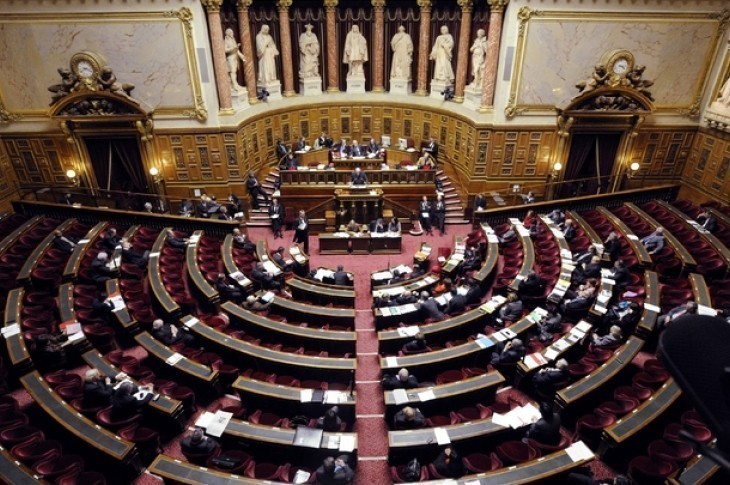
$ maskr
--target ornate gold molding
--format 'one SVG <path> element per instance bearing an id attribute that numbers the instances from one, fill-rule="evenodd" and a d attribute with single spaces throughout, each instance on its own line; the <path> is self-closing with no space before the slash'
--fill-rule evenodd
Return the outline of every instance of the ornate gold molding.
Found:
<path id="1" fill-rule="evenodd" d="M 487 4 L 488 4 L 490 8 L 490 12 L 499 13 L 503 12 L 506 7 L 509 3 L 509 0 L 487 0 Z M 527 8 L 526 6 L 522 8 Z"/>
<path id="2" fill-rule="evenodd" d="M 417 0 L 417 3 L 420 8 L 421 13 L 422 12 L 430 12 L 431 10 L 432 4 L 431 0 Z"/>
<path id="3" fill-rule="evenodd" d="M 323 3 L 326 9 L 333 9 L 337 7 L 339 2 L 339 0 L 324 0 L 324 2 Z"/>
<path id="4" fill-rule="evenodd" d="M 383 9 L 386 5 L 386 0 L 371 0 L 371 4 L 374 8 L 379 9 Z"/>
<path id="5" fill-rule="evenodd" d="M 249 9 L 253 2 L 253 0 L 237 0 L 236 5 L 238 11 L 247 10 Z"/>
<path id="6" fill-rule="evenodd" d="M 462 12 L 470 12 L 474 9 L 473 8 L 472 0 L 457 0 L 457 4 L 461 7 Z"/>
<path id="7" fill-rule="evenodd" d="M 215 13 L 220 12 L 221 7 L 223 2 L 223 0 L 201 0 L 201 4 L 206 8 L 208 12 Z"/>
<path id="8" fill-rule="evenodd" d="M 288 10 L 291 6 L 293 2 L 293 0 L 278 0 L 276 3 L 277 7 L 279 11 Z"/>
<path id="9" fill-rule="evenodd" d="M 0 124 L 4 124 L 11 123 L 18 120 L 23 117 L 19 114 L 15 114 L 7 110 L 4 104 L 0 103 Z"/>

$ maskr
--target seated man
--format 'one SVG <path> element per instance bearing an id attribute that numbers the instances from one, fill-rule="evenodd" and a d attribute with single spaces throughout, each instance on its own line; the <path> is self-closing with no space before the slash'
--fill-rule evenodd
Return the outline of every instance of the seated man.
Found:
<path id="1" fill-rule="evenodd" d="M 701 224 L 702 228 L 711 233 L 715 232 L 717 228 L 717 219 L 708 209 L 697 216 L 697 223 Z"/>
<path id="2" fill-rule="evenodd" d="M 114 227 L 110 227 L 106 232 L 103 237 L 101 243 L 102 248 L 104 251 L 113 252 L 120 243 L 122 238 L 117 235 L 117 231 Z"/>
<path id="3" fill-rule="evenodd" d="M 498 236 L 498 239 L 499 243 L 503 244 L 507 242 L 509 242 L 513 240 L 517 237 L 516 229 L 514 224 L 513 224 L 500 236 Z"/>
<path id="4" fill-rule="evenodd" d="M 334 274 L 333 279 L 334 277 L 334 284 L 342 286 L 352 286 L 352 281 L 349 274 L 345 272 L 342 265 L 338 265 L 337 269 Z"/>
<path id="5" fill-rule="evenodd" d="M 346 232 L 360 232 L 360 225 L 353 219 L 347 224 L 346 228 Z"/>
<path id="6" fill-rule="evenodd" d="M 573 240 L 575 238 L 576 234 L 576 230 L 573 221 L 570 219 L 566 219 L 565 224 L 565 226 L 563 232 L 565 240 L 569 242 Z"/>
<path id="7" fill-rule="evenodd" d="M 348 463 L 349 459 L 346 455 L 341 455 L 336 459 L 330 456 L 325 458 L 321 466 L 316 471 L 317 485 L 347 485 L 351 484 L 354 478 L 354 472 Z"/>
<path id="8" fill-rule="evenodd" d="M 265 270 L 263 263 L 257 262 L 250 275 L 252 281 L 257 282 L 261 285 L 262 289 L 267 290 L 281 290 L 281 283 L 275 279 L 272 275 Z"/>
<path id="9" fill-rule="evenodd" d="M 248 295 L 246 300 L 241 306 L 247 310 L 256 312 L 261 311 L 268 309 L 272 302 L 265 302 L 253 295 Z"/>
<path id="10" fill-rule="evenodd" d="M 294 261 L 288 260 L 290 261 L 284 259 L 284 251 L 285 251 L 284 247 L 279 247 L 272 255 L 272 259 L 276 265 L 280 267 L 284 273 L 289 273 L 293 272 L 294 265 Z"/>
<path id="11" fill-rule="evenodd" d="M 604 331 L 614 324 L 621 328 L 623 334 L 627 335 L 631 334 L 641 318 L 643 312 L 640 304 L 636 302 L 621 301 L 616 304 L 611 306 L 603 317 L 601 323 L 601 327 Z"/>
<path id="12" fill-rule="evenodd" d="M 112 408 L 111 413 L 112 420 L 119 421 L 125 420 L 140 412 L 143 407 L 154 397 L 152 383 L 148 384 L 139 388 L 129 381 L 121 382 L 119 387 L 114 393 L 111 399 Z M 135 396 L 141 390 L 147 391 L 145 395 L 141 399 Z"/>
<path id="13" fill-rule="evenodd" d="M 114 304 L 108 297 L 106 293 L 103 292 L 93 298 L 91 303 L 92 307 L 92 312 L 93 316 L 100 317 L 109 323 L 109 317 L 114 309 Z"/>
<path id="14" fill-rule="evenodd" d="M 113 377 L 102 376 L 98 369 L 90 369 L 85 372 L 83 391 L 83 404 L 85 408 L 89 408 L 106 407 L 110 405 L 112 396 L 114 392 L 113 385 L 114 382 L 123 380 L 127 374 L 120 373 Z"/>
<path id="15" fill-rule="evenodd" d="M 371 226 L 370 231 L 372 233 L 385 233 L 387 229 L 383 219 L 382 218 L 378 218 L 377 220 L 371 222 Z"/>
<path id="16" fill-rule="evenodd" d="M 452 316 L 463 313 L 466 309 L 466 296 L 459 294 L 456 287 L 452 287 L 451 292 L 451 298 L 449 301 L 445 310 L 445 313 Z"/>
<path id="17" fill-rule="evenodd" d="M 693 301 L 689 301 L 684 304 L 677 306 L 665 314 L 658 317 L 657 322 L 658 329 L 664 329 L 674 321 L 683 316 L 689 314 L 697 314 L 697 304 Z"/>
<path id="18" fill-rule="evenodd" d="M 76 243 L 67 237 L 63 235 L 62 231 L 56 230 L 54 233 L 54 238 L 52 242 L 52 246 L 57 249 L 66 253 L 73 253 Z"/>
<path id="19" fill-rule="evenodd" d="M 539 406 L 541 417 L 539 420 L 530 426 L 527 432 L 526 437 L 545 445 L 555 446 L 559 444 L 561 440 L 560 428 L 561 424 L 561 419 L 559 414 L 554 412 L 551 405 L 546 402 L 541 402 Z"/>
<path id="20" fill-rule="evenodd" d="M 490 364 L 514 364 L 524 357 L 525 353 L 525 349 L 521 339 L 516 338 L 506 343 L 502 342 L 498 344 L 496 351 L 492 353 Z"/>
<path id="21" fill-rule="evenodd" d="M 540 296 L 544 293 L 545 287 L 545 283 L 534 270 L 530 270 L 525 278 L 518 284 L 518 294 L 520 298 L 526 296 Z"/>
<path id="22" fill-rule="evenodd" d="M 135 251 L 131 244 L 127 241 L 122 241 L 122 261 L 125 263 L 129 263 L 143 269 L 146 268 L 148 261 L 150 252 L 146 250 L 142 253 Z"/>
<path id="23" fill-rule="evenodd" d="M 431 154 L 424 150 L 422 156 L 418 158 L 417 165 L 417 169 L 429 169 L 431 170 L 436 168 L 436 162 Z"/>
<path id="24" fill-rule="evenodd" d="M 168 229 L 166 233 L 166 239 L 165 241 L 167 246 L 178 249 L 186 249 L 188 241 L 188 238 L 183 238 L 177 237 L 172 229 Z"/>
<path id="25" fill-rule="evenodd" d="M 438 303 L 427 291 L 422 291 L 420 300 L 417 305 L 424 319 L 429 318 L 433 321 L 439 321 L 444 319 L 445 315 L 439 310 Z"/>
<path id="26" fill-rule="evenodd" d="M 630 282 L 631 278 L 629 270 L 621 259 L 617 259 L 611 272 L 608 276 L 608 278 L 614 280 L 616 284 L 616 289 L 619 291 L 623 291 Z"/>
<path id="27" fill-rule="evenodd" d="M 353 143 L 351 149 L 351 156 L 354 157 L 360 157 L 365 156 L 365 152 L 364 150 L 359 144 L 357 140 L 353 140 Z"/>
<path id="28" fill-rule="evenodd" d="M 414 352 L 422 352 L 427 350 L 428 346 L 424 334 L 420 332 L 418 332 L 411 341 L 407 342 L 403 347 L 403 351 Z"/>
<path id="29" fill-rule="evenodd" d="M 390 374 L 384 374 L 381 383 L 383 388 L 387 390 L 417 388 L 419 385 L 418 381 L 414 376 L 410 374 L 406 368 L 401 368 L 396 375 Z"/>
<path id="30" fill-rule="evenodd" d="M 404 305 L 412 303 L 417 303 L 418 299 L 411 291 L 407 290 L 401 294 L 396 297 L 396 301 L 397 305 Z"/>
<path id="31" fill-rule="evenodd" d="M 426 423 L 425 416 L 416 408 L 414 408 L 407 406 L 395 414 L 393 420 L 393 425 L 395 430 L 401 430 L 416 429 L 424 427 Z"/>
<path id="32" fill-rule="evenodd" d="M 317 419 L 317 423 L 316 427 L 323 430 L 327 432 L 337 432 L 341 431 L 342 421 L 338 414 L 339 409 L 338 406 L 333 406 L 325 412 L 325 414 Z"/>
<path id="33" fill-rule="evenodd" d="M 236 228 L 232 230 L 233 240 L 233 245 L 237 248 L 241 249 L 247 253 L 254 253 L 256 249 L 256 245 L 248 239 L 246 235 L 242 233 L 240 229 Z"/>
<path id="34" fill-rule="evenodd" d="M 195 210 L 192 202 L 188 199 L 181 199 L 180 206 L 178 211 L 178 215 L 185 217 L 190 217 L 193 215 Z"/>
<path id="35" fill-rule="evenodd" d="M 433 466 L 441 476 L 452 478 L 459 478 L 465 473 L 465 469 L 462 458 L 451 445 L 448 445 L 437 457 L 433 463 Z"/>
<path id="36" fill-rule="evenodd" d="M 641 242 L 645 247 L 650 255 L 655 254 L 663 249 L 664 245 L 663 227 L 658 227 L 653 233 L 641 239 Z"/>
<path id="37" fill-rule="evenodd" d="M 153 321 L 152 330 L 152 336 L 167 346 L 170 346 L 181 342 L 184 345 L 191 345 L 195 340 L 193 336 L 179 329 L 175 326 L 169 323 L 165 323 L 162 319 L 157 319 Z"/>
<path id="38" fill-rule="evenodd" d="M 215 287 L 219 293 L 221 300 L 228 301 L 234 301 L 238 302 L 242 300 L 244 295 L 241 289 L 234 285 L 229 284 L 226 280 L 226 275 L 222 273 L 219 273 L 216 280 Z"/>
<path id="39" fill-rule="evenodd" d="M 90 273 L 91 273 L 91 277 L 96 284 L 104 284 L 107 280 L 111 279 L 111 269 L 107 266 L 108 256 L 107 252 L 99 252 L 96 258 L 92 261 Z"/>
<path id="40" fill-rule="evenodd" d="M 595 332 L 592 336 L 592 341 L 593 345 L 598 347 L 613 346 L 620 343 L 623 338 L 621 328 L 616 325 L 612 325 L 610 329 L 608 334 L 603 336 L 598 336 Z"/>
<path id="41" fill-rule="evenodd" d="M 564 359 L 560 359 L 555 362 L 555 367 L 546 367 L 541 369 L 533 375 L 532 380 L 533 387 L 538 391 L 547 394 L 553 393 L 556 384 L 564 382 L 569 378 L 568 367 L 568 362 Z"/>
<path id="42" fill-rule="evenodd" d="M 495 319 L 496 326 L 501 327 L 506 324 L 510 324 L 516 322 L 522 317 L 523 309 L 523 304 L 521 300 L 519 300 L 517 294 L 510 292 L 505 303 L 499 310 L 499 317 Z"/>
<path id="43" fill-rule="evenodd" d="M 187 453 L 204 455 L 207 454 L 211 454 L 219 447 L 219 443 L 213 438 L 206 436 L 201 428 L 195 428 L 193 432 L 181 440 L 180 445 L 182 450 Z"/>

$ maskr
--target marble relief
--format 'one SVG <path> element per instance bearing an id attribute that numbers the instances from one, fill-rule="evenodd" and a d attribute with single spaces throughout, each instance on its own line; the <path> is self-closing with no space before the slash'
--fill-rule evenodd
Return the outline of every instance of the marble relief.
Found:
<path id="1" fill-rule="evenodd" d="M 715 35 L 718 28 L 717 20 L 693 18 L 679 19 L 653 19 L 646 21 L 633 18 L 621 18 L 601 20 L 590 20 L 567 18 L 546 18 L 536 17 L 528 20 L 517 87 L 517 104 L 524 107 L 549 108 L 566 104 L 575 93 L 574 84 L 590 75 L 599 59 L 607 50 L 626 49 L 632 52 L 638 64 L 646 65 L 645 76 L 655 81 L 652 91 L 657 109 L 686 107 L 692 105 L 700 92 L 716 41 Z M 681 63 L 682 69 L 677 69 L 677 63 Z"/>
<path id="2" fill-rule="evenodd" d="M 135 85 L 134 98 L 156 109 L 178 109 L 193 106 L 193 90 L 182 28 L 178 20 L 139 21 L 134 19 L 99 22 L 61 19 L 52 24 L 34 21 L 0 23 L 0 91 L 10 111 L 45 111 L 52 96 L 45 88 L 58 80 L 58 67 L 68 67 L 71 56 L 79 51 L 88 50 L 100 54 L 113 69 L 118 78 Z"/>

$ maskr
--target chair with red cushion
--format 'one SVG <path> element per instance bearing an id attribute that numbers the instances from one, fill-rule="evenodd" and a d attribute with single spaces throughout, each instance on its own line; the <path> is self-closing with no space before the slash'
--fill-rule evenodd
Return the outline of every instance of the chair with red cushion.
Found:
<path id="1" fill-rule="evenodd" d="M 22 424 L 0 430 L 0 443 L 7 448 L 12 448 L 13 446 L 33 440 L 40 440 L 45 439 L 44 432 L 34 426 L 22 425 Z"/>
<path id="2" fill-rule="evenodd" d="M 284 427 L 288 421 L 286 418 L 282 418 L 274 413 L 264 412 L 259 409 L 253 413 L 249 416 L 249 420 L 251 423 L 277 427 Z"/>
<path id="3" fill-rule="evenodd" d="M 599 366 L 597 364 L 588 362 L 576 362 L 578 363 L 569 364 L 568 368 L 568 372 L 574 380 L 585 376 L 596 370 Z"/>
<path id="4" fill-rule="evenodd" d="M 639 401 L 635 399 L 627 398 L 624 398 L 613 401 L 609 401 L 604 403 L 596 409 L 597 412 L 611 414 L 619 418 L 625 415 L 638 407 Z"/>
<path id="5" fill-rule="evenodd" d="M 473 473 L 481 473 L 499 469 L 503 466 L 502 462 L 496 454 L 497 453 L 491 453 L 488 455 L 481 453 L 472 453 L 463 457 L 463 462 L 466 469 Z"/>
<path id="6" fill-rule="evenodd" d="M 22 462 L 29 466 L 41 461 L 54 457 L 60 456 L 62 452 L 61 444 L 57 441 L 53 440 L 38 439 L 36 440 L 26 441 L 20 444 L 15 445 L 11 450 L 12 455 Z"/>
<path id="7" fill-rule="evenodd" d="M 150 458 L 161 452 L 160 441 L 160 437 L 158 432 L 152 429 L 146 427 L 142 427 L 137 424 L 133 424 L 119 430 L 118 433 L 121 438 L 134 443 L 143 458 Z"/>
<path id="8" fill-rule="evenodd" d="M 79 470 L 79 474 L 84 468 L 84 460 L 80 456 L 72 455 L 60 455 L 38 462 L 33 465 L 32 469 L 34 473 L 41 475 L 48 481 L 52 481 L 59 477 L 70 473 L 75 470 Z"/>
<path id="9" fill-rule="evenodd" d="M 440 373 L 436 377 L 436 381 L 435 381 L 437 385 L 441 385 L 450 383 L 457 382 L 464 379 L 464 376 L 461 370 L 449 370 Z"/>
<path id="10" fill-rule="evenodd" d="M 143 414 L 139 413 L 135 414 L 123 420 L 116 420 L 112 418 L 112 406 L 109 406 L 97 412 L 96 417 L 97 422 L 102 426 L 112 431 L 113 431 L 136 424 L 141 420 Z"/>
<path id="11" fill-rule="evenodd" d="M 636 374 L 632 377 L 632 382 L 643 387 L 656 388 L 660 387 L 670 376 L 666 370 L 662 371 L 657 370 L 653 373 L 644 372 L 640 372 Z"/>
<path id="12" fill-rule="evenodd" d="M 641 386 L 635 386 L 620 386 L 615 389 L 613 395 L 614 399 L 635 399 L 642 402 L 649 398 L 652 394 L 652 390 L 648 388 Z"/>
<path id="13" fill-rule="evenodd" d="M 486 419 L 492 415 L 492 410 L 488 407 L 485 406 L 478 402 L 475 407 L 467 407 L 459 409 L 456 413 L 460 420 L 464 422 L 469 421 L 482 419 Z"/>
<path id="14" fill-rule="evenodd" d="M 407 472 L 407 465 L 400 465 L 396 466 L 390 466 L 390 476 L 394 483 L 403 483 L 412 482 L 413 480 L 408 479 Z M 418 481 L 424 481 L 430 479 L 427 466 L 421 466 L 420 476 Z"/>
<path id="15" fill-rule="evenodd" d="M 596 444 L 600 441 L 603 429 L 616 422 L 617 418 L 613 415 L 601 415 L 592 413 L 592 414 L 585 415 L 576 422 L 576 431 L 582 440 L 591 446 L 592 444 Z"/>
<path id="16" fill-rule="evenodd" d="M 572 442 L 572 437 L 568 435 L 561 435 L 561 439 L 557 445 L 553 445 L 545 444 L 533 439 L 527 439 L 528 444 L 539 451 L 544 455 L 567 448 Z"/>
<path id="17" fill-rule="evenodd" d="M 663 484 L 666 479 L 678 469 L 675 463 L 646 456 L 638 456 L 630 461 L 628 468 L 628 477 L 638 483 L 643 484 Z"/>
<path id="18" fill-rule="evenodd" d="M 63 475 L 56 480 L 57 485 L 106 485 L 106 480 L 103 474 L 98 472 L 90 471 L 78 473 L 76 471 L 72 471 L 71 473 Z"/>
<path id="19" fill-rule="evenodd" d="M 240 463 L 232 468 L 222 468 L 218 467 L 214 464 L 214 460 L 219 455 L 212 456 L 207 459 L 206 466 L 208 468 L 226 473 L 239 474 L 244 471 L 252 460 L 252 458 L 250 454 L 242 450 L 232 449 L 225 451 L 225 455 L 240 462 Z"/>
<path id="20" fill-rule="evenodd" d="M 0 429 L 5 429 L 13 427 L 20 425 L 27 425 L 29 422 L 29 418 L 25 413 L 18 411 L 11 411 L 4 416 L 0 418 Z"/>
<path id="21" fill-rule="evenodd" d="M 694 455 L 694 449 L 689 443 L 673 441 L 672 442 L 661 439 L 653 441 L 649 446 L 648 449 L 649 456 L 662 460 L 673 462 L 680 466 L 684 464 Z"/>
<path id="22" fill-rule="evenodd" d="M 271 463 L 256 463 L 255 461 L 251 460 L 248 464 L 245 470 L 245 477 L 263 480 L 277 480 L 282 472 L 282 466 Z"/>
<path id="23" fill-rule="evenodd" d="M 539 450 L 521 441 L 513 440 L 511 441 L 507 441 L 497 446 L 496 452 L 499 457 L 507 466 L 532 460 L 538 458 L 540 454 Z"/>
<path id="24" fill-rule="evenodd" d="M 692 422 L 688 422 L 683 424 L 683 428 L 692 435 L 695 440 L 700 442 L 707 443 L 713 439 L 713 435 L 710 429 L 703 425 L 699 425 Z"/>
<path id="25" fill-rule="evenodd" d="M 460 419 L 456 413 L 450 411 L 449 415 L 433 415 L 427 418 L 425 422 L 427 427 L 440 427 L 452 425 L 460 423 Z"/>

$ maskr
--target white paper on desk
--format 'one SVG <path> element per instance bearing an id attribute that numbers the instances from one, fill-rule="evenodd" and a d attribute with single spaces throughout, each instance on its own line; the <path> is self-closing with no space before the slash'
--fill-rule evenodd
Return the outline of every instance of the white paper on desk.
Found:
<path id="1" fill-rule="evenodd" d="M 434 391 L 430 388 L 429 390 L 418 393 L 419 400 L 422 402 L 428 401 L 436 398 Z"/>
<path id="2" fill-rule="evenodd" d="M 304 402 L 303 403 L 312 401 L 313 393 L 313 389 L 301 389 L 300 392 L 300 402 Z"/>
<path id="3" fill-rule="evenodd" d="M 607 313 L 607 308 L 604 306 L 600 306 L 596 305 L 598 306 L 594 306 L 594 311 L 595 311 L 599 314 L 603 315 Z"/>
<path id="4" fill-rule="evenodd" d="M 511 224 L 518 225 L 522 225 L 522 221 L 516 218 L 510 218 L 509 221 Z"/>
<path id="5" fill-rule="evenodd" d="M 410 326 L 406 327 L 399 327 L 397 330 L 399 335 L 405 337 L 411 337 L 416 335 L 419 331 L 420 330 L 418 326 Z"/>
<path id="6" fill-rule="evenodd" d="M 176 365 L 180 361 L 185 357 L 181 354 L 176 352 L 166 359 L 166 363 L 172 366 Z"/>
<path id="7" fill-rule="evenodd" d="M 338 449 L 340 445 L 340 435 L 330 435 L 328 436 L 324 436 L 321 443 L 321 448 L 330 449 Z"/>
<path id="8" fill-rule="evenodd" d="M 223 433 L 232 418 L 233 414 L 229 412 L 217 411 L 214 415 L 211 421 L 206 428 L 206 434 L 216 437 L 220 437 Z"/>
<path id="9" fill-rule="evenodd" d="M 393 398 L 395 402 L 396 405 L 399 405 L 410 401 L 409 400 L 407 393 L 404 389 L 396 389 L 392 391 Z"/>
<path id="10" fill-rule="evenodd" d="M 346 397 L 345 393 L 339 391 L 333 390 L 325 391 L 324 398 L 324 402 L 328 404 L 337 404 L 344 401 Z"/>
<path id="11" fill-rule="evenodd" d="M 161 252 L 152 252 L 149 254 L 149 258 L 159 257 L 160 253 Z"/>
<path id="12" fill-rule="evenodd" d="M 608 278 L 605 277 L 601 279 L 601 283 L 606 284 L 613 286 L 616 284 L 615 280 Z"/>
<path id="13" fill-rule="evenodd" d="M 442 445 L 451 444 L 450 437 L 449 438 L 448 432 L 445 428 L 434 428 L 434 435 L 438 444 Z"/>
<path id="14" fill-rule="evenodd" d="M 484 336 L 479 338 L 475 340 L 475 342 L 481 349 L 488 348 L 494 346 L 494 342 L 488 337 Z"/>
<path id="15" fill-rule="evenodd" d="M 500 331 L 506 338 L 510 339 L 516 337 L 517 335 L 514 331 L 509 328 L 505 328 Z"/>
<path id="16" fill-rule="evenodd" d="M 196 325 L 199 321 L 197 318 L 193 317 L 192 317 L 184 321 L 183 322 L 184 326 L 188 328 L 190 328 Z"/>
<path id="17" fill-rule="evenodd" d="M 562 352 L 570 347 L 570 343 L 564 338 L 562 338 L 553 343 L 553 346 L 558 350 Z"/>
<path id="18" fill-rule="evenodd" d="M 499 342 L 504 342 L 507 338 L 501 331 L 500 332 L 496 332 L 490 335 L 493 338 Z"/>
<path id="19" fill-rule="evenodd" d="M 7 338 L 12 336 L 17 335 L 20 333 L 20 329 L 19 324 L 15 323 L 14 324 L 4 327 L 0 330 L 3 336 Z"/>
<path id="20" fill-rule="evenodd" d="M 212 421 L 215 416 L 215 414 L 208 411 L 206 411 L 195 421 L 195 426 L 201 428 L 207 428 L 208 426 Z"/>
<path id="21" fill-rule="evenodd" d="M 269 291 L 269 292 L 264 293 L 260 298 L 263 302 L 267 303 L 272 301 L 275 295 L 274 293 Z"/>
<path id="22" fill-rule="evenodd" d="M 399 273 L 404 274 L 411 273 L 412 271 L 412 269 L 408 266 L 404 264 L 402 264 L 395 268 Z"/>
<path id="23" fill-rule="evenodd" d="M 340 435 L 339 451 L 344 452 L 352 452 L 355 447 L 355 435 Z"/>
<path id="24" fill-rule="evenodd" d="M 544 357 L 548 360 L 553 360 L 559 355 L 559 351 L 553 348 L 554 347 L 550 347 L 545 350 Z"/>
<path id="25" fill-rule="evenodd" d="M 487 236 L 487 241 L 490 243 L 498 243 L 499 241 L 498 236 L 491 234 Z"/>
<path id="26" fill-rule="evenodd" d="M 644 309 L 647 310 L 658 313 L 661 313 L 661 309 L 659 306 L 644 302 Z"/>
<path id="27" fill-rule="evenodd" d="M 572 328 L 569 334 L 572 335 L 576 336 L 578 338 L 583 338 L 581 337 L 585 336 L 585 332 L 581 330 L 576 327 Z"/>
<path id="28" fill-rule="evenodd" d="M 301 484 L 306 483 L 309 479 L 311 475 L 311 473 L 301 469 L 296 471 L 296 473 L 293 479 L 293 483 L 296 484 Z"/>
<path id="29" fill-rule="evenodd" d="M 125 308 L 126 306 L 125 302 L 122 296 L 121 295 L 117 295 L 111 298 L 110 299 L 110 300 L 114 306 L 113 310 L 111 311 L 115 312 L 119 311 Z"/>
<path id="30" fill-rule="evenodd" d="M 565 449 L 566 453 L 571 459 L 574 462 L 585 460 L 588 460 L 594 458 L 594 453 L 581 441 L 579 441 L 572 444 L 572 445 Z"/>
<path id="31" fill-rule="evenodd" d="M 516 408 L 517 414 L 525 425 L 532 424 L 536 422 L 540 419 L 541 415 L 539 409 L 532 404 L 533 403 L 529 403 L 519 408 Z"/>
<path id="32" fill-rule="evenodd" d="M 90 239 L 82 239 L 78 241 L 78 244 L 86 244 L 90 242 Z"/>
<path id="33" fill-rule="evenodd" d="M 85 333 L 84 335 L 83 331 L 79 331 L 68 336 L 68 338 L 67 342 L 73 342 L 81 340 L 85 338 Z"/>
<path id="34" fill-rule="evenodd" d="M 464 485 L 481 485 L 481 484 L 480 480 L 476 479 L 478 480 L 471 480 L 464 482 Z"/>
<path id="35" fill-rule="evenodd" d="M 398 366 L 398 362 L 397 357 L 393 356 L 389 356 L 391 357 L 386 357 L 385 360 L 386 367 L 390 367 L 389 368 Z"/>
<path id="36" fill-rule="evenodd" d="M 588 322 L 584 321 L 580 321 L 574 328 L 578 329 L 584 332 L 586 332 L 590 330 L 591 329 L 591 325 Z"/>
<path id="37" fill-rule="evenodd" d="M 637 241 L 639 240 L 638 236 L 637 236 L 634 234 L 630 234 L 626 236 L 629 239 Z"/>
<path id="38" fill-rule="evenodd" d="M 703 305 L 698 305 L 697 310 L 698 315 L 702 315 L 717 316 L 718 312 L 714 309 L 710 307 Z"/>
<path id="39" fill-rule="evenodd" d="M 504 427 L 510 427 L 510 419 L 506 416 L 508 415 L 497 413 L 493 413 L 492 416 L 492 422 L 497 425 Z"/>

